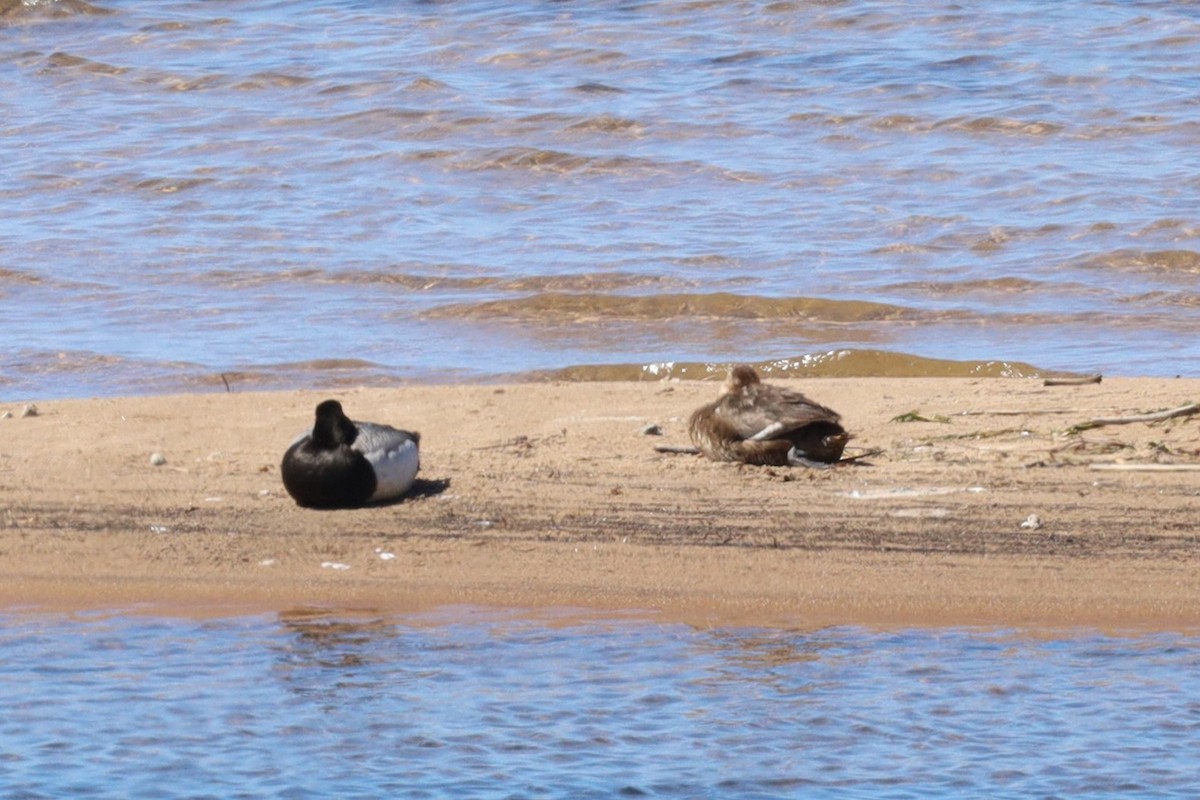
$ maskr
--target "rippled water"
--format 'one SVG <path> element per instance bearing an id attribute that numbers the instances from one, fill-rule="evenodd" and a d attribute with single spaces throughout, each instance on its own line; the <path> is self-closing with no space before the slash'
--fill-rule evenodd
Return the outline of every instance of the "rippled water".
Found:
<path id="1" fill-rule="evenodd" d="M 0 0 L 0 335 L 0 397 L 87 395 L 210 387 L 295 386 L 473 378 L 584 366 L 568 375 L 629 375 L 595 366 L 780 360 L 845 373 L 844 351 L 884 372 L 972 371 L 979 362 L 1013 363 L 1009 371 L 1040 369 L 1174 375 L 1200 368 L 1197 134 L 1200 130 L 1200 6 L 1167 2 L 956 3 L 806 2 L 360 2 Z M 957 367 L 899 358 L 897 354 L 965 362 Z"/>
<path id="2" fill-rule="evenodd" d="M 1041 641 L 1001 632 L 946 630 L 879 632 L 849 628 L 816 630 L 700 629 L 633 618 L 528 617 L 472 608 L 395 618 L 312 610 L 209 621 L 95 614 L 70 617 L 10 614 L 0 617 L 0 649 L 5 654 L 0 683 L 0 785 L 6 798 L 67 797 L 657 797 L 1195 797 L 1195 745 L 1200 725 L 1200 641 L 1173 633 L 1116 638 L 1080 633 Z"/>

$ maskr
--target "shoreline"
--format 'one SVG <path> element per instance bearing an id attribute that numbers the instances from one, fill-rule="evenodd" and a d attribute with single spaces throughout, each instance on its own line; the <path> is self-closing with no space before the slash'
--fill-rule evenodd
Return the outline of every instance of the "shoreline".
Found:
<path id="1" fill-rule="evenodd" d="M 1029 629 L 1190 630 L 1200 627 L 1194 584 L 1200 553 L 1195 521 L 1200 475 L 1185 471 L 1200 460 L 1200 421 L 1187 415 L 1164 421 L 1109 424 L 1078 430 L 1081 423 L 1181 406 L 1200 395 L 1200 380 L 1121 377 L 1078 386 L 1049 387 L 1029 378 L 823 378 L 781 381 L 840 411 L 858 449 L 882 451 L 860 463 L 824 470 L 746 467 L 654 452 L 654 445 L 687 445 L 686 416 L 718 391 L 715 381 L 448 385 L 37 401 L 38 416 L 21 418 L 19 404 L 0 423 L 0 487 L 7 501 L 0 523 L 0 608 L 7 610 L 103 610 L 220 616 L 312 606 L 389 613 L 457 606 L 630 612 L 699 625 L 800 626 L 980 626 Z M 351 416 L 421 431 L 422 478 L 414 495 L 396 504 L 348 511 L 312 511 L 296 507 L 279 484 L 278 462 L 289 441 L 309 425 L 314 405 L 337 396 Z M 659 425 L 662 437 L 642 434 L 646 425 Z"/>
<path id="2" fill-rule="evenodd" d="M 24 363 L 20 370 L 57 374 L 56 384 L 68 392 L 55 400 L 111 399 L 220 393 L 248 393 L 271 394 L 294 391 L 294 386 L 321 385 L 333 393 L 357 389 L 391 389 L 422 386 L 449 387 L 461 385 L 483 387 L 545 383 L 601 383 L 721 380 L 726 364 L 707 360 L 585 360 L 557 367 L 535 366 L 503 371 L 478 371 L 452 367 L 443 368 L 417 367 L 401 370 L 358 359 L 317 359 L 234 366 L 222 370 L 177 362 L 109 361 L 101 353 L 97 362 L 87 362 L 97 371 L 79 370 L 86 354 L 60 352 L 45 354 L 49 361 Z M 747 363 L 756 368 L 765 379 L 787 381 L 846 378 L 860 380 L 900 378 L 1026 378 L 1078 377 L 1086 374 L 1004 358 L 967 359 L 918 355 L 907 351 L 858 347 L 837 348 Z M 0 408 L 12 408 L 37 399 L 37 390 L 14 379 L 0 386 L 10 398 L 0 401 Z M 1170 377 L 1166 375 L 1141 374 L 1116 377 Z M 32 386 L 45 386 L 44 376 Z"/>

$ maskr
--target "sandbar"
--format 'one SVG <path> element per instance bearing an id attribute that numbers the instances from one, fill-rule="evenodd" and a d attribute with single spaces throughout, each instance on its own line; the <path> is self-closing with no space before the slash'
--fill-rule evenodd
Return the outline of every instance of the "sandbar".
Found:
<path id="1" fill-rule="evenodd" d="M 228 614 L 313 607 L 400 613 L 460 605 L 643 613 L 697 625 L 829 626 L 842 625 L 1189 630 L 1200 627 L 1200 420 L 1185 412 L 1166 420 L 1125 422 L 1123 418 L 1182 407 L 1200 395 L 1196 379 L 1108 378 L 1097 384 L 1050 386 L 1035 378 L 837 378 L 781 381 L 838 410 L 855 438 L 846 454 L 857 459 L 826 470 L 749 467 L 656 450 L 658 445 L 687 446 L 686 416 L 717 393 L 714 381 L 544 382 L 253 392 L 34 401 L 37 414 L 22 416 L 23 402 L 0 407 L 0 493 L 0 609 L 136 609 L 159 613 Z M 413 494 L 398 503 L 354 510 L 314 511 L 295 506 L 279 482 L 279 457 L 327 396 L 341 400 L 349 416 L 421 431 L 421 478 Z"/>

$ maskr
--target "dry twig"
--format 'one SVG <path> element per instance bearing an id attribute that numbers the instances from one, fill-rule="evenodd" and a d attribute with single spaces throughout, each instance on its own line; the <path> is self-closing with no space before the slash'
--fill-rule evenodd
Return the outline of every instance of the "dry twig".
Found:
<path id="1" fill-rule="evenodd" d="M 1099 384 L 1102 380 L 1102 375 L 1096 374 L 1094 375 L 1079 377 L 1056 377 L 1046 378 L 1043 383 L 1044 386 L 1071 386 L 1093 384 Z"/>
<path id="2" fill-rule="evenodd" d="M 1200 471 L 1200 464 L 1189 463 L 1171 464 L 1145 463 L 1093 463 L 1089 465 L 1089 469 L 1101 471 L 1128 471 L 1151 472 L 1183 472 Z"/>
<path id="3" fill-rule="evenodd" d="M 1066 414 L 1075 413 L 1074 409 L 1013 409 L 1011 410 L 980 410 L 956 412 L 953 416 L 1024 416 L 1045 415 Z"/>
<path id="4" fill-rule="evenodd" d="M 1118 425 L 1134 423 L 1153 423 L 1181 416 L 1186 416 L 1200 412 L 1200 403 L 1194 403 L 1176 408 L 1153 413 L 1120 417 L 1097 418 L 1074 425 L 1069 429 L 1068 433 L 1076 433 L 1098 427 L 1110 425 Z"/>

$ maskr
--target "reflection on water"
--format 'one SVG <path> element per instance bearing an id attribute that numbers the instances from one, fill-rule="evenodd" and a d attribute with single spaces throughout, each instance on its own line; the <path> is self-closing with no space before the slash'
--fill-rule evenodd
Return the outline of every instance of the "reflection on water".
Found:
<path id="1" fill-rule="evenodd" d="M 0 691 L 0 781 L 5 797 L 640 797 L 868 797 L 1193 796 L 1195 792 L 1194 747 L 1200 725 L 1200 639 L 1167 634 L 1114 638 L 1085 633 L 1035 640 L 1004 632 L 960 630 L 701 630 L 640 617 L 534 616 L 460 608 L 405 617 L 305 609 L 269 616 L 202 621 L 131 616 L 10 615 L 0 618 L 0 647 L 5 655 Z"/>

